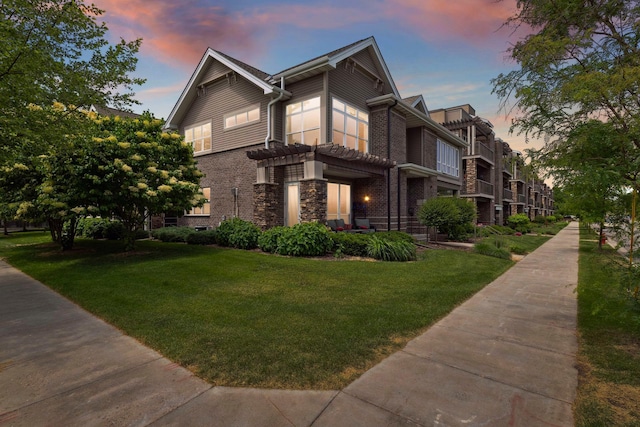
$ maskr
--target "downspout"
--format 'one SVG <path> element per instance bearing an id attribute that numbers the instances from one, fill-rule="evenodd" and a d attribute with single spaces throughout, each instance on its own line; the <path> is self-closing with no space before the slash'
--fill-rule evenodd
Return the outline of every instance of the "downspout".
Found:
<path id="1" fill-rule="evenodd" d="M 272 137 L 272 131 L 271 114 L 272 106 L 281 100 L 282 100 L 285 95 L 284 87 L 285 81 L 284 77 L 281 77 L 280 93 L 278 97 L 269 102 L 267 108 L 267 135 L 265 139 L 265 149 L 269 149 L 269 142 Z"/>
<path id="2" fill-rule="evenodd" d="M 391 169 L 387 169 L 387 230 L 391 232 L 391 199 L 390 201 L 391 193 Z M 399 100 L 395 99 L 393 104 L 388 107 L 387 116 L 387 129 L 388 127 L 387 136 L 387 159 L 391 161 L 391 109 L 397 105 L 398 101 Z"/>

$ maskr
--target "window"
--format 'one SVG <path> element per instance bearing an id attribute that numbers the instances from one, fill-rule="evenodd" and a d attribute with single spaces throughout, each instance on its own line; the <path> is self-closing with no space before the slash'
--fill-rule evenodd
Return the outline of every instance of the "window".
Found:
<path id="1" fill-rule="evenodd" d="M 344 219 L 346 223 L 350 222 L 351 208 L 351 190 L 350 185 L 333 183 L 327 183 L 327 220 L 336 219 Z"/>
<path id="2" fill-rule="evenodd" d="M 252 123 L 260 121 L 260 108 L 259 103 L 258 105 L 254 105 L 246 109 L 229 114 L 224 116 L 224 128 L 228 129 Z"/>
<path id="3" fill-rule="evenodd" d="M 185 213 L 186 215 L 199 216 L 210 216 L 210 188 L 202 188 L 202 193 L 206 200 L 206 201 L 202 207 L 195 207 Z"/>
<path id="4" fill-rule="evenodd" d="M 195 154 L 210 151 L 211 149 L 211 122 L 187 128 L 185 128 L 185 142 L 192 144 Z"/>
<path id="5" fill-rule="evenodd" d="M 332 102 L 332 116 L 333 138 L 333 143 L 342 146 L 364 152 L 368 152 L 368 138 L 369 132 L 368 113 L 359 110 L 334 98 Z"/>
<path id="6" fill-rule="evenodd" d="M 459 149 L 438 139 L 437 142 L 437 170 L 442 173 L 456 177 L 459 177 Z"/>
<path id="7" fill-rule="evenodd" d="M 286 144 L 292 144 L 298 143 L 308 145 L 318 145 L 320 138 L 320 96 L 306 100 L 290 104 L 286 106 Z"/>

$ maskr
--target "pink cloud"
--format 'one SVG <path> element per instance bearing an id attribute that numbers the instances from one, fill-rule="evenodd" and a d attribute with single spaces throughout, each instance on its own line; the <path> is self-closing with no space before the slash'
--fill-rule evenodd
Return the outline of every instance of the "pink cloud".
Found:
<path id="1" fill-rule="evenodd" d="M 387 16 L 393 17 L 408 26 L 422 38 L 430 42 L 445 42 L 461 40 L 473 45 L 484 45 L 488 42 L 504 41 L 509 32 L 506 30 L 498 31 L 505 22 L 516 10 L 515 0 L 507 0 L 501 1 L 489 0 L 391 0 L 386 2 L 381 6 Z"/>
<path id="2" fill-rule="evenodd" d="M 191 69 L 209 46 L 229 52 L 237 51 L 258 52 L 257 34 L 261 29 L 261 25 L 241 17 L 230 15 L 222 7 L 196 3 L 190 3 L 187 8 L 182 2 L 159 0 L 151 2 L 147 0 L 96 0 L 96 5 L 106 11 L 102 18 L 107 24 L 113 37 L 122 37 L 128 40 L 140 37 L 144 39 L 140 53 L 152 56 L 163 62 Z"/>

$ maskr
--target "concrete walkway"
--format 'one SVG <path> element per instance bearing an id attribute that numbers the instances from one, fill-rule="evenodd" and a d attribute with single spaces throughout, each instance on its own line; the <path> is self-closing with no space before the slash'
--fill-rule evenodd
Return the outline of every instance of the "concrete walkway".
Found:
<path id="1" fill-rule="evenodd" d="M 575 222 L 401 350 L 379 364 L 342 391 L 293 391 L 214 387 L 94 317 L 27 276 L 0 261 L 0 426 L 64 425 L 69 426 L 113 425 L 264 426 L 573 426 L 572 408 L 577 382 L 575 366 L 577 305 L 574 290 L 577 282 L 578 226 Z"/>

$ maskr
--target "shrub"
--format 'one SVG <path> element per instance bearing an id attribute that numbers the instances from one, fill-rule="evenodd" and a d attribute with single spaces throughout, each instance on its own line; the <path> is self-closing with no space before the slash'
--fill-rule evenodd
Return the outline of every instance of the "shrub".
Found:
<path id="1" fill-rule="evenodd" d="M 277 226 L 263 232 L 258 239 L 258 246 L 262 251 L 272 253 L 276 253 L 278 246 L 278 240 L 286 231 L 287 227 L 281 226 Z"/>
<path id="2" fill-rule="evenodd" d="M 206 230 L 204 231 L 199 231 L 192 233 L 188 234 L 186 238 L 186 243 L 192 245 L 209 245 L 217 243 L 216 237 L 217 233 L 216 230 Z"/>
<path id="3" fill-rule="evenodd" d="M 375 236 L 376 237 L 381 238 L 388 241 L 405 241 L 409 243 L 414 243 L 414 238 L 409 234 L 404 232 L 396 231 L 387 231 L 383 232 L 377 232 L 373 235 L 368 235 L 371 237 Z"/>
<path id="4" fill-rule="evenodd" d="M 509 249 L 511 253 L 516 254 L 523 255 L 527 254 L 527 250 L 524 248 L 518 245 L 511 245 Z"/>
<path id="5" fill-rule="evenodd" d="M 371 234 L 340 233 L 331 233 L 330 236 L 337 251 L 342 255 L 357 256 L 364 257 L 368 256 L 367 251 L 367 247 Z"/>
<path id="6" fill-rule="evenodd" d="M 539 224 L 544 224 L 548 221 L 547 217 L 546 217 L 542 215 L 536 215 L 533 221 L 534 223 Z"/>
<path id="7" fill-rule="evenodd" d="M 367 255 L 378 260 L 389 261 L 406 261 L 415 260 L 416 256 L 416 249 L 414 244 L 403 240 L 391 241 L 374 235 L 369 240 L 367 247 Z"/>
<path id="8" fill-rule="evenodd" d="M 123 238 L 125 229 L 123 224 L 119 221 L 108 221 L 105 227 L 104 232 L 104 237 L 110 240 L 120 240 Z"/>
<path id="9" fill-rule="evenodd" d="M 135 239 L 138 240 L 146 239 L 149 237 L 149 233 L 147 230 L 137 229 L 135 232 Z"/>
<path id="10" fill-rule="evenodd" d="M 105 238 L 105 233 L 104 233 L 106 226 L 109 221 L 108 219 L 87 217 L 89 218 L 83 218 L 79 220 L 76 225 L 76 235 L 88 238 L 95 239 L 100 239 Z"/>
<path id="11" fill-rule="evenodd" d="M 455 197 L 436 197 L 426 201 L 420 208 L 418 215 L 419 220 L 423 225 L 436 227 L 440 232 L 447 233 L 450 239 L 458 240 L 462 239 L 466 233 L 474 230 L 469 226 L 476 217 L 476 210 L 474 205 L 467 200 Z"/>
<path id="12" fill-rule="evenodd" d="M 518 232 L 525 233 L 529 232 L 531 228 L 530 221 L 528 217 L 525 214 L 521 213 L 520 214 L 516 214 L 509 217 L 508 220 L 509 225 Z"/>
<path id="13" fill-rule="evenodd" d="M 257 247 L 258 238 L 262 232 L 260 230 L 256 225 L 251 222 L 243 220 L 239 218 L 234 218 L 223 221 L 217 229 L 217 242 L 222 246 L 227 246 L 242 249 L 253 249 Z"/>
<path id="14" fill-rule="evenodd" d="M 317 256 L 324 255 L 333 249 L 333 242 L 326 227 L 318 222 L 312 222 L 310 223 L 303 223 L 297 224 L 292 227 L 285 228 L 277 239 L 277 253 L 284 255 L 299 256 Z"/>
<path id="15" fill-rule="evenodd" d="M 186 242 L 188 235 L 192 234 L 197 232 L 191 227 L 164 227 L 153 231 L 153 237 L 163 242 Z"/>
<path id="16" fill-rule="evenodd" d="M 506 259 L 510 259 L 511 255 L 508 249 L 496 247 L 490 240 L 485 240 L 478 242 L 474 245 L 474 249 L 476 253 L 499 258 Z"/>

